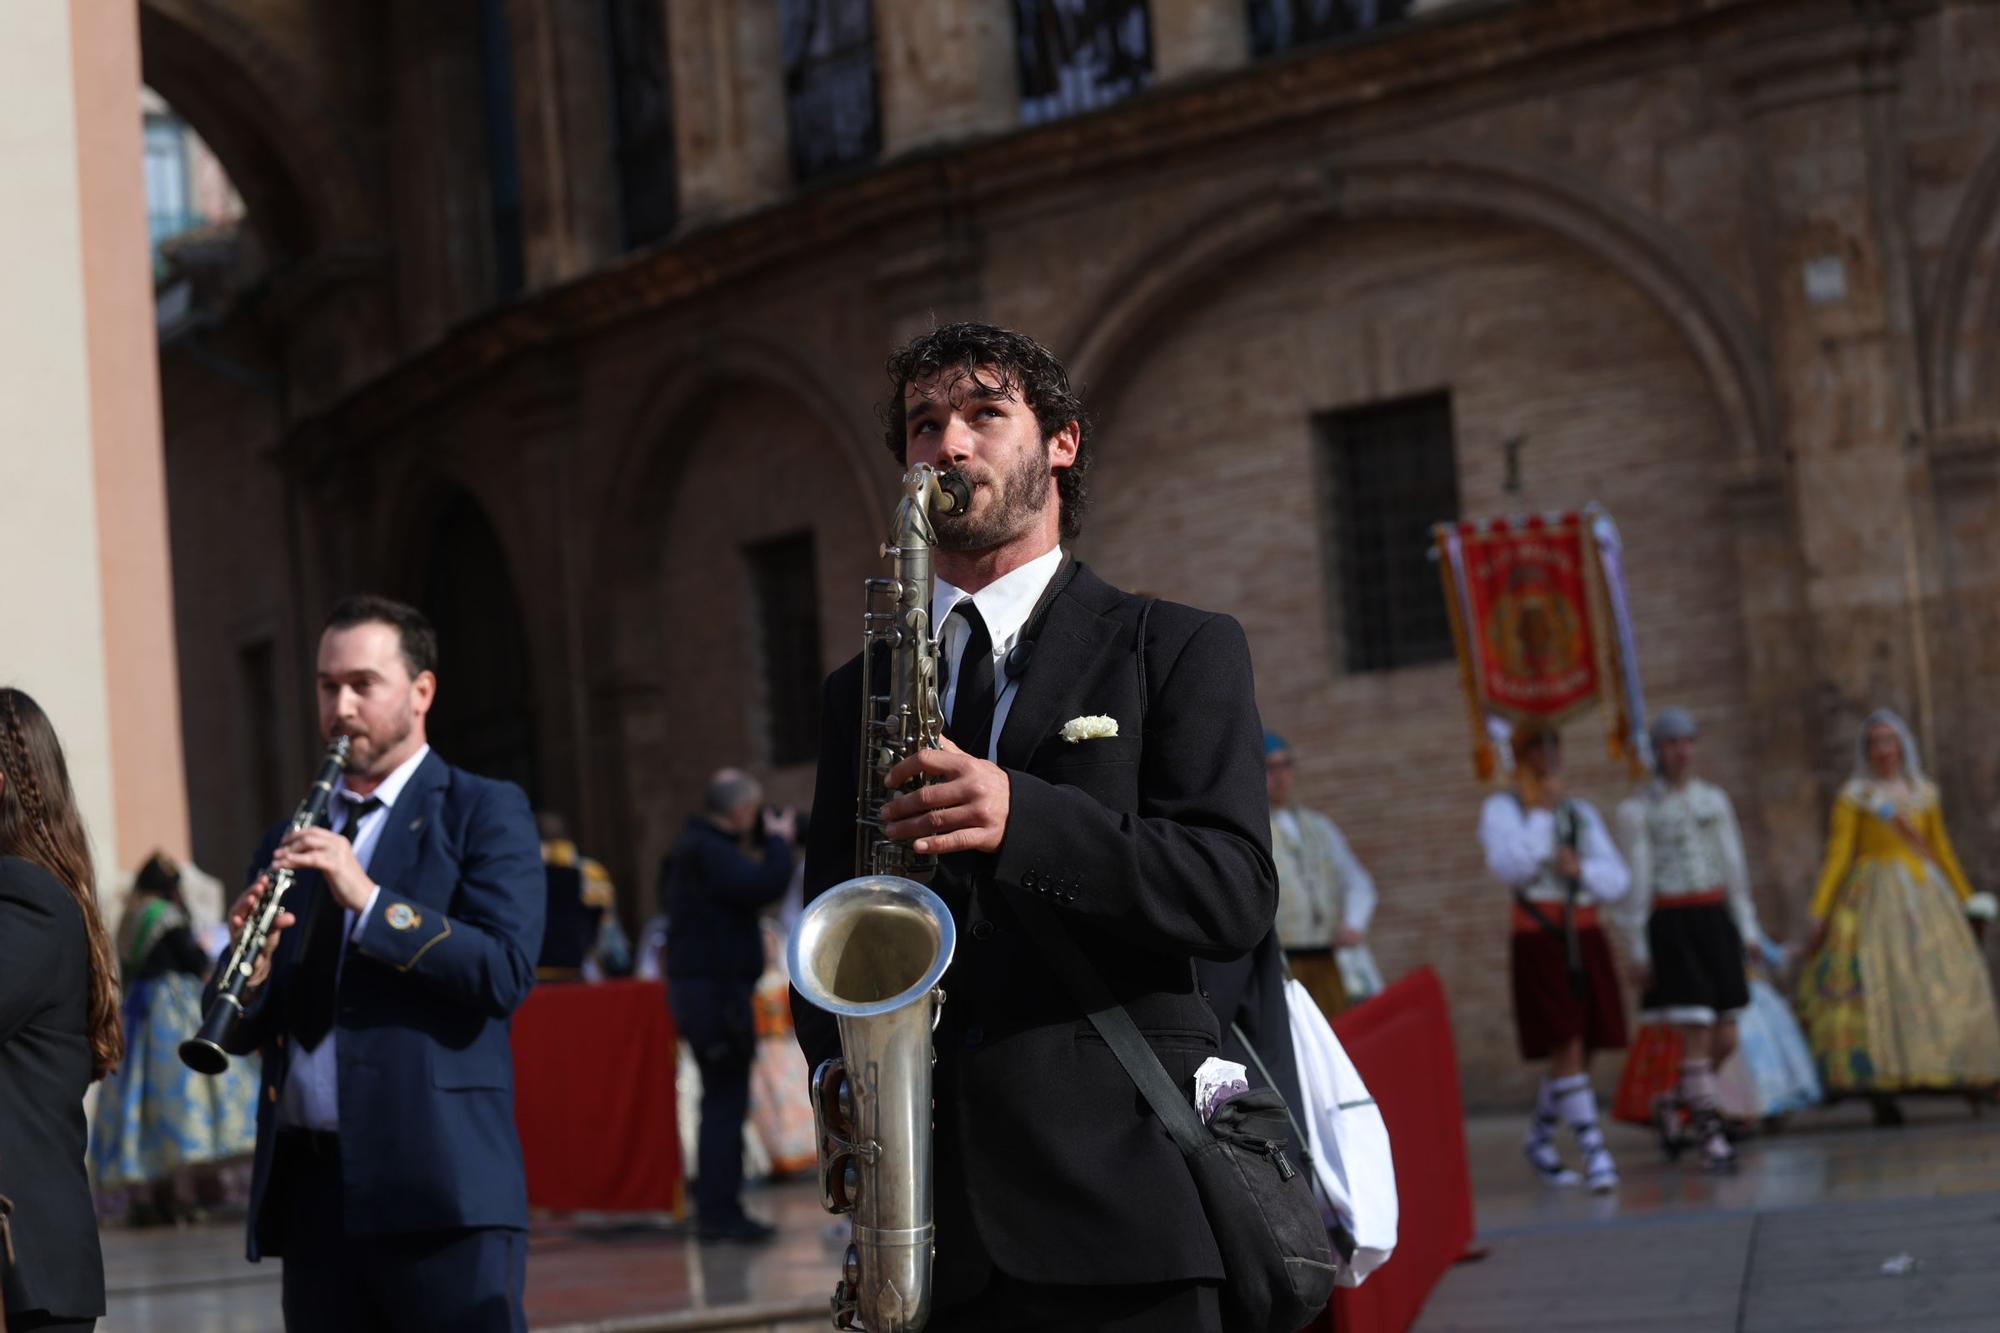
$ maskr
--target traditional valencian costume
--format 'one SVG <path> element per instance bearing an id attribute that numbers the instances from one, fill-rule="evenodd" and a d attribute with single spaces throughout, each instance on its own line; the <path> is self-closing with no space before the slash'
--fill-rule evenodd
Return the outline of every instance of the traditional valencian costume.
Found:
<path id="1" fill-rule="evenodd" d="M 1272 851 L 1281 887 L 1275 927 L 1291 970 L 1329 1018 L 1383 990 L 1384 978 L 1366 943 L 1337 947 L 1334 936 L 1342 927 L 1365 936 L 1377 903 L 1377 888 L 1335 824 L 1323 814 L 1293 803 L 1272 810 Z M 1266 755 L 1290 749 L 1281 738 L 1266 732 Z"/>
<path id="2" fill-rule="evenodd" d="M 1882 1094 L 1925 1089 L 1979 1089 L 2000 1083 L 2000 1023 L 1984 961 L 1965 916 L 1992 903 L 1968 884 L 1945 830 L 1937 786 L 1926 778 L 1908 728 L 1895 714 L 1879 710 L 1863 724 L 1855 775 L 1842 789 L 1834 807 L 1829 845 L 1810 913 L 1824 928 L 1823 943 L 1805 968 L 1798 1002 L 1827 1094 Z M 1867 755 L 1868 732 L 1877 725 L 1893 728 L 1901 742 L 1901 776 L 1886 782 L 1871 773 Z"/>
<path id="3" fill-rule="evenodd" d="M 1538 790 L 1531 774 L 1517 769 L 1517 790 L 1489 795 L 1481 812 L 1479 835 L 1489 872 L 1512 891 L 1511 987 L 1520 1055 L 1531 1062 L 1546 1059 L 1580 1038 L 1585 1052 L 1623 1048 L 1626 1038 L 1622 1000 L 1610 949 L 1597 918 L 1597 904 L 1624 896 L 1629 874 L 1597 811 L 1587 802 L 1571 798 L 1549 803 Z M 1595 1096 L 1586 1072 L 1542 1080 L 1523 1150 L 1529 1162 L 1550 1184 L 1576 1184 L 1578 1177 L 1562 1165 L 1554 1137 L 1559 1120 L 1569 1122 L 1584 1156 L 1584 1178 L 1594 1191 L 1605 1192 L 1617 1186 L 1615 1165 L 1598 1126 Z M 1572 845 L 1580 861 L 1579 883 L 1568 885 L 1555 868 L 1557 849 Z M 1514 737 L 1517 755 L 1536 742 L 1555 743 L 1553 730 L 1529 727 Z"/>
<path id="4" fill-rule="evenodd" d="M 1618 807 L 1619 836 L 1632 872 L 1632 890 L 1616 911 L 1635 961 L 1648 967 L 1651 981 L 1640 999 L 1642 1020 L 1708 1030 L 1730 1022 L 1750 1004 L 1745 945 L 1762 943 L 1740 833 L 1730 799 L 1720 788 L 1692 776 L 1677 785 L 1660 775 Z M 1706 1044 L 1685 1053 L 1676 1090 L 1655 1109 L 1663 1144 L 1671 1156 L 1681 1147 L 1680 1119 L 1685 1114 L 1710 1166 L 1730 1166 L 1735 1156 L 1719 1124 L 1713 1062 Z M 1652 730 L 1656 755 L 1667 741 L 1694 739 L 1696 724 L 1684 710 L 1667 707 L 1655 719 Z"/>

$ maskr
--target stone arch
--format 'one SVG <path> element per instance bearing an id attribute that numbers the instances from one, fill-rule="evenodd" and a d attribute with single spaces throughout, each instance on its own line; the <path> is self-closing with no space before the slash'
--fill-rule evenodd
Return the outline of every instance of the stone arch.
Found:
<path id="1" fill-rule="evenodd" d="M 431 738 L 454 763 L 478 773 L 519 783 L 532 799 L 540 799 L 543 778 L 538 731 L 535 656 L 517 572 L 521 563 L 509 550 L 491 510 L 472 489 L 440 475 L 429 480 L 408 506 L 400 543 L 409 555 L 393 568 L 404 584 L 397 591 L 431 618 L 439 631 L 441 688 L 431 721 Z"/>
<path id="2" fill-rule="evenodd" d="M 762 689 L 746 544 L 812 532 L 820 660 L 840 657 L 859 633 L 862 565 L 870 565 L 895 478 L 875 442 L 856 426 L 853 403 L 792 348 L 734 337 L 698 355 L 671 360 L 672 372 L 631 412 L 619 452 L 586 511 L 596 517 L 583 620 L 592 646 L 589 715 L 591 762 L 602 777 L 593 796 L 597 827 L 609 830 L 646 877 L 697 798 L 702 777 L 720 763 L 749 763 L 771 775 L 771 799 L 804 804 L 811 796 L 811 766 L 766 767 L 773 757 L 761 749 Z M 757 442 L 738 451 L 731 442 L 740 434 Z"/>
<path id="3" fill-rule="evenodd" d="M 371 232 L 369 200 L 356 163 L 332 113 L 309 94 L 311 80 L 248 21 L 216 0 L 140 0 L 142 75 L 197 131 L 220 158 L 245 202 L 250 224 L 277 259 L 295 259 L 365 237 Z"/>
<path id="4" fill-rule="evenodd" d="M 1365 149 L 1335 154 L 1192 222 L 1109 283 L 1105 301 L 1085 304 L 1093 313 L 1068 341 L 1077 378 L 1110 386 L 1123 377 L 1148 328 L 1192 289 L 1221 279 L 1233 261 L 1313 226 L 1327 223 L 1416 220 L 1505 222 L 1556 235 L 1612 267 L 1646 294 L 1687 341 L 1713 390 L 1738 458 L 1748 463 L 1776 452 L 1776 411 L 1765 346 L 1749 313 L 1711 264 L 1674 232 L 1561 167 L 1506 155 L 1428 149 Z"/>
<path id="5" fill-rule="evenodd" d="M 1930 423 L 1935 427 L 1951 425 L 1987 403 L 1989 376 L 1981 373 L 1993 354 L 1995 321 L 2000 321 L 2000 263 L 1982 262 L 2000 230 L 2000 140 L 1996 140 L 1969 178 L 1939 258 L 1923 331 L 1926 398 Z"/>

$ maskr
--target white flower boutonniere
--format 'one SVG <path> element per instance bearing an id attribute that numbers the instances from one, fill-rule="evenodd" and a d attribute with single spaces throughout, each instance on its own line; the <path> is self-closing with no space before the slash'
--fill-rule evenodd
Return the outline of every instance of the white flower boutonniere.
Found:
<path id="1" fill-rule="evenodd" d="M 1061 735 L 1066 742 L 1075 743 L 1093 739 L 1113 738 L 1118 735 L 1118 724 L 1115 718 L 1102 715 L 1087 715 L 1072 719 L 1063 725 Z"/>

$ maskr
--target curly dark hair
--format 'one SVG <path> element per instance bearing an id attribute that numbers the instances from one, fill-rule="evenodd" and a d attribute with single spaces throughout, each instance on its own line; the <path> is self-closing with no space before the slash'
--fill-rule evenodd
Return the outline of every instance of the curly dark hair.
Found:
<path id="1" fill-rule="evenodd" d="M 1061 362 L 1045 347 L 1029 336 L 987 324 L 954 322 L 917 337 L 890 355 L 886 370 L 894 392 L 879 410 L 889 451 L 901 463 L 907 462 L 904 399 L 909 384 L 939 376 L 969 379 L 980 387 L 1018 397 L 1033 410 L 1045 442 L 1073 421 L 1080 432 L 1074 464 L 1057 472 L 1061 536 L 1073 540 L 1080 532 L 1088 501 L 1087 474 L 1091 460 L 1092 424 Z M 981 370 L 1000 372 L 1002 381 L 996 385 L 981 378 Z"/>

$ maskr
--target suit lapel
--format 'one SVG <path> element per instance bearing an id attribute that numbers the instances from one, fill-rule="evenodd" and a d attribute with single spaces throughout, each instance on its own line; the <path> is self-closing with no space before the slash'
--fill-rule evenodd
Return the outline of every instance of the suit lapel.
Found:
<path id="1" fill-rule="evenodd" d="M 387 823 L 373 851 L 368 869 L 369 879 L 404 896 L 410 896 L 406 882 L 426 830 L 436 820 L 448 774 L 448 767 L 434 750 L 424 760 L 387 813 Z"/>
<path id="2" fill-rule="evenodd" d="M 1024 769 L 1038 742 L 1054 729 L 1065 706 L 1073 703 L 1074 682 L 1088 676 L 1101 658 L 1114 650 L 1122 627 L 1119 621 L 1096 613 L 1085 600 L 1086 592 L 1105 586 L 1081 566 L 1069 586 L 1051 602 L 1027 670 L 1019 682 L 997 749 L 997 759 L 1002 767 Z"/>

